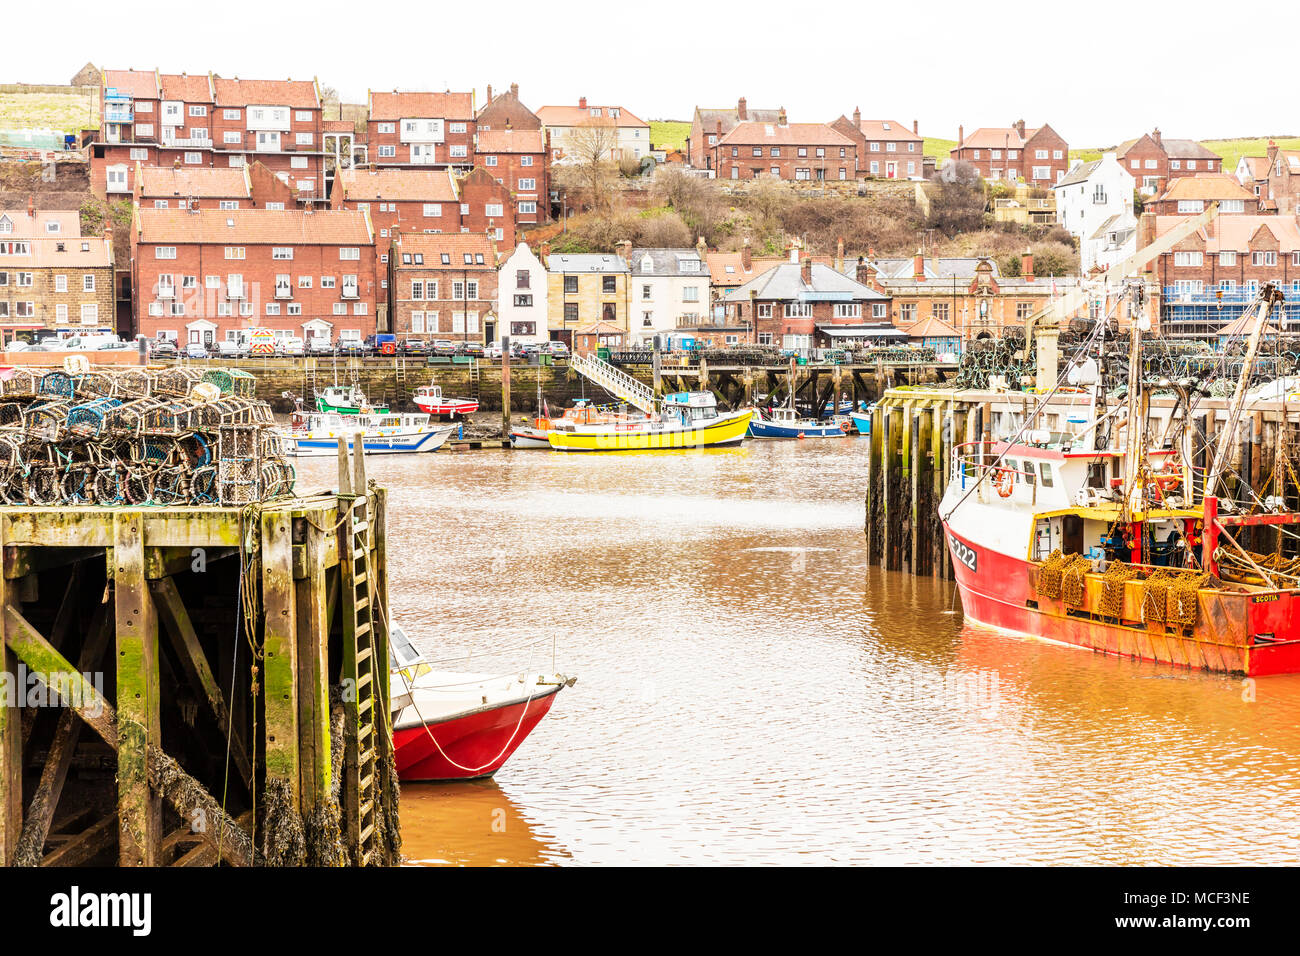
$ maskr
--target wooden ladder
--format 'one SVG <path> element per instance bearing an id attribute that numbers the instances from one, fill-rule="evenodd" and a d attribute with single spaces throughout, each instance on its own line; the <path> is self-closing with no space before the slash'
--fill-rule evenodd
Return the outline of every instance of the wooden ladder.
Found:
<path id="1" fill-rule="evenodd" d="M 352 498 L 340 497 L 340 508 L 343 512 L 341 567 L 343 571 L 344 686 L 353 688 L 351 695 L 345 694 L 347 714 L 344 811 L 349 843 L 357 854 L 357 864 L 363 866 L 379 860 L 376 806 L 380 795 L 378 761 L 380 746 L 376 692 L 377 668 L 387 664 L 375 659 L 373 592 L 368 560 L 371 520 L 369 499 L 363 486 Z"/>

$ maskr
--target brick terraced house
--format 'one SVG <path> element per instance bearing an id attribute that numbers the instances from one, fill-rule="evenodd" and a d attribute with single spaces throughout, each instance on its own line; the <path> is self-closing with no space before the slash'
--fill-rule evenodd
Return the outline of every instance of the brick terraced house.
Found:
<path id="1" fill-rule="evenodd" d="M 695 108 L 687 144 L 688 162 L 697 169 L 718 169 L 717 150 L 722 138 L 742 122 L 775 123 L 779 121 L 781 109 L 749 109 L 746 97 L 740 97 L 734 109 Z"/>
<path id="2" fill-rule="evenodd" d="M 498 290 L 497 246 L 492 238 L 481 234 L 403 234 L 399 232 L 390 243 L 389 272 L 393 306 L 392 332 L 402 340 L 413 337 L 429 340 L 445 339 L 457 342 L 489 343 L 498 340 L 497 318 L 495 312 Z"/>
<path id="3" fill-rule="evenodd" d="M 136 208 L 131 241 L 136 331 L 152 338 L 168 338 L 181 345 L 234 338 L 238 330 L 252 327 L 271 328 L 279 338 L 361 339 L 376 332 L 376 321 L 386 319 L 386 304 L 375 279 L 375 238 L 367 210 L 192 210 Z"/>
<path id="4" fill-rule="evenodd" d="M 1251 214 L 1259 212 L 1259 201 L 1251 189 L 1246 188 L 1232 175 L 1219 173 L 1213 174 L 1204 173 L 1199 175 L 1177 177 L 1170 180 L 1167 188 L 1159 195 L 1145 204 L 1142 210 L 1159 215 L 1193 215 L 1201 213 L 1213 202 L 1219 202 L 1219 214 Z"/>
<path id="5" fill-rule="evenodd" d="M 773 268 L 728 293 L 724 299 L 727 323 L 730 327 L 745 326 L 749 331 L 746 342 L 798 350 L 831 345 L 840 346 L 906 339 L 890 322 L 890 295 L 817 262 L 805 254 L 796 262 L 788 262 Z"/>
<path id="6" fill-rule="evenodd" d="M 853 140 L 825 124 L 815 123 L 789 124 L 782 109 L 776 123 L 742 122 L 722 138 L 719 144 L 717 174 L 720 179 L 751 180 L 765 176 L 791 181 L 851 180 L 855 178 L 857 161 L 856 146 Z"/>
<path id="7" fill-rule="evenodd" d="M 1149 133 L 1121 143 L 1116 150 L 1118 160 L 1137 182 L 1140 192 L 1150 195 L 1157 195 L 1164 191 L 1171 180 L 1175 178 L 1222 172 L 1222 158 L 1196 141 L 1164 138 L 1158 128 Z"/>
<path id="8" fill-rule="evenodd" d="M 976 129 L 968 138 L 959 126 L 959 143 L 950 151 L 951 159 L 970 162 L 985 180 L 1022 180 L 1034 186 L 1050 187 L 1062 179 L 1070 166 L 1068 143 L 1047 124 L 1037 128 L 1027 128 L 1022 119 L 1008 127 L 989 127 Z"/>
<path id="9" fill-rule="evenodd" d="M 545 257 L 548 286 L 548 327 L 550 339 L 564 342 L 572 348 L 574 332 L 601 323 L 616 326 L 625 332 L 628 328 L 629 286 L 630 271 L 627 258 L 631 251 L 630 240 L 619 243 L 619 254 L 552 254 Z"/>
<path id="10" fill-rule="evenodd" d="M 371 92 L 368 97 L 367 143 L 369 163 L 374 166 L 429 166 L 469 168 L 473 164 L 475 136 L 477 127 L 473 92 Z"/>
<path id="11" fill-rule="evenodd" d="M 115 331 L 114 266 L 111 233 L 103 237 L 81 237 L 78 211 L 34 211 L 30 202 L 28 212 L 0 210 L 0 338 L 9 343 L 20 334 L 44 330 L 111 332 Z"/>
<path id="12" fill-rule="evenodd" d="M 851 120 L 843 115 L 830 124 L 832 128 L 853 140 L 856 148 L 858 175 L 876 178 L 919 178 L 924 175 L 923 158 L 923 138 L 919 135 L 917 122 L 913 121 L 911 129 L 893 120 L 863 120 L 859 109 L 855 109 Z"/>

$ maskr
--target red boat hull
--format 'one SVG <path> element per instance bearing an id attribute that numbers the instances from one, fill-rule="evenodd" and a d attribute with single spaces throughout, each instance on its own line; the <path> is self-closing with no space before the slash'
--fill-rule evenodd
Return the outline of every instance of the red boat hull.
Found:
<path id="1" fill-rule="evenodd" d="M 461 401 L 451 401 L 445 400 L 438 402 L 423 401 L 417 397 L 414 402 L 423 413 L 438 417 L 442 416 L 467 415 L 478 410 L 479 403 L 471 400 Z"/>
<path id="2" fill-rule="evenodd" d="M 1120 621 L 1098 620 L 1095 614 L 1079 614 L 1059 600 L 1042 597 L 1035 588 L 1037 566 L 1028 560 L 1012 558 L 957 535 L 945 524 L 948 545 L 965 616 L 984 624 L 1115 655 L 1225 673 L 1258 676 L 1300 672 L 1300 599 L 1292 592 L 1253 596 L 1246 593 L 1216 592 L 1210 598 L 1203 591 L 1197 625 L 1186 631 L 1157 622 L 1141 623 L 1140 598 L 1126 597 L 1126 613 Z"/>
<path id="3" fill-rule="evenodd" d="M 558 685 L 527 701 L 519 701 L 477 711 L 440 722 L 394 730 L 393 735 L 397 770 L 400 781 L 417 782 L 481 779 L 494 775 L 549 711 L 559 689 Z"/>

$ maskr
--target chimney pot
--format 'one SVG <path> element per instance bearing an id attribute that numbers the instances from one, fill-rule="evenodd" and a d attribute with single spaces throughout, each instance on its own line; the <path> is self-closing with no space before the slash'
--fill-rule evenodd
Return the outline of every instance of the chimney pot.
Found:
<path id="1" fill-rule="evenodd" d="M 1022 279 L 1033 282 L 1035 278 L 1033 270 L 1033 257 L 1031 249 L 1027 248 L 1022 255 L 1021 270 Z"/>
<path id="2" fill-rule="evenodd" d="M 924 256 L 919 249 L 913 258 L 914 273 L 913 278 L 917 281 L 925 281 Z"/>
<path id="3" fill-rule="evenodd" d="M 517 98 L 519 88 L 517 83 L 512 83 L 510 86 L 510 92 L 512 96 Z"/>
<path id="4" fill-rule="evenodd" d="M 778 115 L 778 125 L 783 126 L 787 126 L 787 115 L 784 107 L 780 107 Z"/>
<path id="5" fill-rule="evenodd" d="M 915 118 L 913 124 L 913 131 L 914 135 L 919 135 L 919 129 L 918 122 Z"/>
<path id="6" fill-rule="evenodd" d="M 959 125 L 959 134 L 958 143 L 959 147 L 964 144 L 964 126 Z"/>
<path id="7" fill-rule="evenodd" d="M 812 285 L 812 264 L 811 257 L 805 253 L 801 255 L 800 265 L 801 279 L 805 285 Z"/>
<path id="8" fill-rule="evenodd" d="M 747 99 L 743 96 L 738 99 L 737 110 L 737 119 L 740 121 L 747 121 L 748 117 L 747 108 Z"/>
<path id="9" fill-rule="evenodd" d="M 489 83 L 486 88 L 486 96 L 487 102 L 491 103 L 492 97 L 492 87 Z"/>
<path id="10" fill-rule="evenodd" d="M 584 110 L 587 109 L 587 98 L 583 95 L 579 100 L 579 108 Z"/>
<path id="11" fill-rule="evenodd" d="M 34 218 L 35 213 L 34 204 L 34 198 L 29 195 L 29 198 L 27 212 L 29 217 Z"/>
<path id="12" fill-rule="evenodd" d="M 743 271 L 747 273 L 752 271 L 752 255 L 748 238 L 746 237 L 742 246 L 741 255 L 741 262 Z"/>
<path id="13" fill-rule="evenodd" d="M 856 130 L 861 127 L 861 115 L 860 108 L 856 107 L 853 114 L 853 124 Z"/>

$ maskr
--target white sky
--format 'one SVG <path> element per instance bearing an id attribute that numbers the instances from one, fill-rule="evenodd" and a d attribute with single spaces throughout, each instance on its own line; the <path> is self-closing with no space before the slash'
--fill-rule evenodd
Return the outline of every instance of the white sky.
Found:
<path id="1" fill-rule="evenodd" d="M 583 94 L 594 104 L 622 105 L 644 119 L 690 119 L 695 105 L 727 106 L 743 94 L 754 108 L 785 106 L 792 121 L 829 121 L 860 106 L 864 117 L 919 122 L 922 134 L 955 139 L 957 127 L 1003 126 L 1020 117 L 1033 127 L 1047 121 L 1074 147 L 1108 146 L 1157 126 L 1168 136 L 1195 138 L 1278 135 L 1300 133 L 1300 119 L 1289 106 L 1295 86 L 1290 45 L 1300 25 L 1300 6 L 1272 5 L 1262 20 L 1226 4 L 1187 0 L 1171 6 L 1140 0 L 1004 5 L 946 0 L 813 3 L 553 0 L 318 2 L 290 5 L 269 0 L 65 1 L 55 4 L 11 4 L 3 11 L 7 53 L 0 62 L 0 82 L 65 83 L 88 59 L 99 66 L 147 68 L 261 78 L 318 76 L 350 102 L 362 102 L 367 89 L 477 89 L 519 83 L 526 106 L 576 102 Z M 57 37 L 57 42 L 20 42 L 24 36 Z"/>

